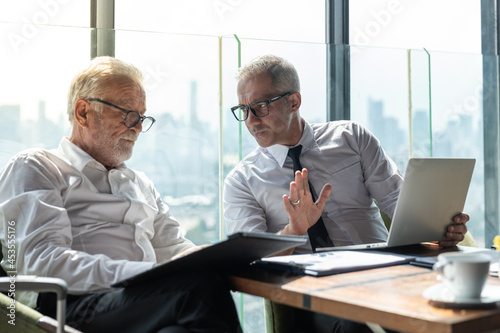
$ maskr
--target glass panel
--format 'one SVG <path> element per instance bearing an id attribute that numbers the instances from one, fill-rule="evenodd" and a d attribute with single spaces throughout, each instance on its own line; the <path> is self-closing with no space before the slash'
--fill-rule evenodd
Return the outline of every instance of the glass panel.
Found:
<path id="1" fill-rule="evenodd" d="M 160 0 L 144 0 L 139 3 L 134 0 L 121 0 L 115 2 L 116 10 L 116 29 L 138 30 L 145 31 L 160 31 L 174 33 L 212 35 L 217 36 L 237 34 L 241 37 L 274 40 L 282 40 L 324 42 L 325 38 L 324 20 L 325 14 L 325 2 L 321 0 L 311 0 L 306 2 L 299 0 L 278 1 L 256 0 L 249 1 L 235 0 L 215 0 L 211 1 L 201 0 L 168 1 Z"/>
<path id="2" fill-rule="evenodd" d="M 302 81 L 302 114 L 309 122 L 321 122 L 326 120 L 324 20 L 324 1 L 292 2 L 200 0 L 170 2 L 149 0 L 140 2 L 121 0 L 116 2 L 116 25 L 119 29 L 181 32 L 185 35 L 128 31 L 116 31 L 116 57 L 136 64 L 146 75 L 148 113 L 159 121 L 138 141 L 129 165 L 144 172 L 152 179 L 191 239 L 198 244 L 215 242 L 224 237 L 225 229 L 220 227 L 220 180 L 247 154 L 257 146 L 243 124 L 234 120 L 229 108 L 238 103 L 235 76 L 240 59 L 242 64 L 261 54 L 272 53 L 289 59 L 296 66 Z M 351 118 L 366 125 L 379 137 L 389 154 L 403 171 L 409 156 L 476 156 L 477 163 L 465 210 L 474 217 L 468 225 L 479 246 L 483 245 L 484 194 L 482 120 L 482 76 L 480 55 L 436 53 L 435 49 L 478 53 L 480 49 L 479 2 L 472 0 L 444 0 L 439 3 L 423 0 L 418 2 L 381 0 L 368 1 L 351 0 L 351 43 L 361 45 L 377 45 L 419 48 L 413 51 L 367 47 L 351 47 Z M 0 4 L 0 21 L 16 23 L 0 23 L 0 34 L 7 37 L 1 41 L 0 75 L 8 80 L 0 81 L 0 112 L 8 120 L 0 124 L 0 168 L 15 152 L 28 147 L 55 148 L 62 136 L 70 134 L 66 113 L 66 95 L 70 80 L 80 67 L 88 64 L 91 29 L 54 27 L 50 25 L 89 26 L 89 1 L 33 0 L 27 2 L 4 2 Z M 262 298 L 245 295 L 234 295 L 245 306 L 242 315 L 245 332 L 262 332 L 264 320 Z M 251 17 L 257 17 L 266 24 L 251 24 Z M 240 37 L 241 59 L 238 58 L 238 42 L 233 33 Z M 303 41 L 302 43 L 273 41 L 268 39 Z M 424 20 L 426 28 L 415 32 Z M 424 47 L 431 51 L 430 63 Z M 448 15 L 451 7 L 455 15 Z M 222 78 L 222 92 L 218 87 Z"/>
<path id="3" fill-rule="evenodd" d="M 354 46 L 367 46 L 420 49 L 424 47 L 429 50 L 433 50 L 457 52 L 468 52 L 481 53 L 481 26 L 480 1 L 474 0 L 421 0 L 417 1 L 409 0 L 349 0 L 349 27 L 350 44 Z"/>
<path id="4" fill-rule="evenodd" d="M 86 29 L 55 27 L 43 26 L 44 33 L 17 48 L 12 46 L 3 38 L 0 57 L 0 76 L 5 79 L 0 80 L 0 112 L 8 121 L 0 122 L 0 168 L 3 168 L 12 155 L 23 149 L 33 147 L 56 148 L 62 137 L 70 135 L 70 125 L 66 114 L 67 97 L 70 81 L 81 66 L 89 63 L 90 30 Z M 10 32 L 22 29 L 22 24 L 12 24 L 0 23 L 0 35 L 4 36 Z"/>
<path id="5" fill-rule="evenodd" d="M 351 47 L 351 119 L 364 125 L 378 137 L 386 151 L 396 163 L 401 170 L 405 170 L 409 154 L 408 87 L 408 63 L 406 50 L 399 50 L 358 47 Z"/>
<path id="6" fill-rule="evenodd" d="M 290 61 L 297 69 L 301 83 L 302 105 L 300 111 L 302 116 L 310 122 L 326 122 L 326 52 L 324 44 L 283 42 L 247 39 L 240 39 L 241 51 L 241 64 L 244 65 L 259 55 L 272 54 L 282 57 Z M 237 122 L 229 109 L 239 103 L 236 91 L 237 82 L 235 78 L 238 70 L 238 40 L 233 37 L 224 37 L 223 42 L 223 58 L 224 84 L 223 117 L 224 123 L 223 130 L 225 143 L 233 143 L 238 137 L 241 125 L 242 143 L 241 156 L 245 156 L 258 146 L 248 131 L 243 123 Z M 234 144 L 229 147 L 225 145 L 224 154 L 226 174 L 234 167 L 239 160 L 234 157 L 240 155 Z M 226 165 L 226 161 L 232 162 Z"/>
<path id="7" fill-rule="evenodd" d="M 409 157 L 433 157 L 432 123 L 431 121 L 432 117 L 431 75 L 429 71 L 431 66 L 430 57 L 426 50 L 407 50 L 408 102 L 408 125 L 411 130 L 409 133 Z"/>
<path id="8" fill-rule="evenodd" d="M 22 1 L 0 1 L 0 22 L 21 23 L 21 26 L 9 26 L 7 37 L 15 39 L 28 40 L 36 39 L 41 35 L 45 34 L 47 26 L 61 26 L 84 27 L 90 27 L 90 0 L 24 0 Z"/>
<path id="9" fill-rule="evenodd" d="M 484 206 L 483 131 L 482 88 L 482 59 L 480 55 L 432 52 L 428 54 L 424 51 L 351 47 L 351 112 L 352 120 L 361 122 L 377 135 L 386 151 L 395 161 L 402 172 L 406 169 L 406 164 L 409 156 L 422 157 L 476 157 L 476 165 L 464 210 L 472 216 L 471 221 L 466 225 L 480 247 L 484 245 Z M 412 130 L 410 134 L 410 122 Z"/>
<path id="10" fill-rule="evenodd" d="M 128 163 L 130 167 L 143 171 L 150 177 L 170 208 L 173 215 L 181 222 L 187 237 L 197 244 L 213 243 L 219 240 L 219 176 L 218 171 L 219 111 L 218 62 L 219 38 L 213 37 L 121 31 L 116 31 L 116 57 L 134 64 L 140 68 L 145 75 L 148 114 L 156 118 L 156 123 L 148 132 L 142 134 Z"/>
<path id="11" fill-rule="evenodd" d="M 140 7 L 136 1 L 122 0 L 116 3 L 116 29 L 158 31 L 174 33 L 224 36 L 221 47 L 222 64 L 222 93 L 219 88 L 218 65 L 214 58 L 219 52 L 205 45 L 201 37 L 183 36 L 183 43 L 155 37 L 148 43 L 138 40 L 136 44 L 124 39 L 122 46 L 117 33 L 117 56 L 123 55 L 118 49 L 130 45 L 127 54 L 133 54 L 136 61 L 149 62 L 149 68 L 168 68 L 167 77 L 173 74 L 172 83 L 168 90 L 157 89 L 149 95 L 148 108 L 156 98 L 163 103 L 168 98 L 168 105 L 158 105 L 153 112 L 165 112 L 172 123 L 181 118 L 185 119 L 181 126 L 177 123 L 170 125 L 157 144 L 157 153 L 168 155 L 165 142 L 172 142 L 167 148 L 177 148 L 170 159 L 175 165 L 166 166 L 176 170 L 176 180 L 165 176 L 163 163 L 156 161 L 148 167 L 158 169 L 156 181 L 162 183 L 162 189 L 168 192 L 167 201 L 175 215 L 183 222 L 187 220 L 204 238 L 199 238 L 188 229 L 187 237 L 196 241 L 212 240 L 217 226 L 211 220 L 217 217 L 218 209 L 212 206 L 213 211 L 193 210 L 190 204 L 184 204 L 184 208 L 177 208 L 174 204 L 182 192 L 193 200 L 203 192 L 217 203 L 219 193 L 218 170 L 225 176 L 240 159 L 256 147 L 255 140 L 248 133 L 246 129 L 233 118 L 229 108 L 237 103 L 235 75 L 238 67 L 237 42 L 233 34 L 246 39 L 242 41 L 243 47 L 242 64 L 263 53 L 273 53 L 290 58 L 301 74 L 303 82 L 312 82 L 303 86 L 305 116 L 311 121 L 325 121 L 325 49 L 319 45 L 309 47 L 298 44 L 274 42 L 269 40 L 288 40 L 324 43 L 324 0 L 304 1 L 295 0 L 286 2 L 257 0 L 251 2 L 218 0 L 214 1 L 196 0 L 169 2 L 154 0 L 141 1 Z M 264 332 L 262 299 L 246 295 L 240 295 L 241 301 L 245 298 L 244 309 L 241 302 L 242 320 L 246 332 Z M 197 95 L 192 93 L 192 101 L 204 110 L 198 113 L 204 129 L 189 123 L 188 89 L 198 91 Z M 222 132 L 222 167 L 214 163 L 218 152 L 212 144 L 217 136 L 217 128 Z M 189 167 L 185 165 L 195 149 L 204 155 Z M 223 97 L 222 109 L 217 103 L 220 92 Z M 204 216 L 207 221 L 195 221 L 195 216 Z M 264 38 L 268 41 L 252 40 L 248 38 Z M 224 237 L 225 227 L 219 237 Z M 143 159 L 136 155 L 138 163 Z M 183 150 L 177 147 L 190 147 Z"/>
<path id="12" fill-rule="evenodd" d="M 301 115 L 310 122 L 326 122 L 326 51 L 325 44 L 280 42 L 265 40 L 243 39 L 237 39 L 233 36 L 222 38 L 223 62 L 223 95 L 222 122 L 223 139 L 222 143 L 223 151 L 223 173 L 224 177 L 241 159 L 257 147 L 255 139 L 251 136 L 243 123 L 236 120 L 232 114 L 230 108 L 239 103 L 236 91 L 237 82 L 235 78 L 238 68 L 238 43 L 241 48 L 241 64 L 244 65 L 257 56 L 264 54 L 273 54 L 285 58 L 294 64 L 300 77 L 302 98 Z M 260 333 L 265 331 L 264 325 L 265 319 L 262 298 L 243 294 L 240 298 L 241 304 L 244 304 L 242 320 L 245 332 Z"/>
<path id="13" fill-rule="evenodd" d="M 480 247 L 485 247 L 484 230 L 484 184 L 485 180 L 483 167 L 484 163 L 483 114 L 483 86 L 482 82 L 483 72 L 481 55 L 431 52 L 432 98 L 432 123 L 433 149 L 435 157 L 476 157 L 476 164 L 473 176 L 464 210 L 471 215 L 471 221 L 466 225 Z"/>

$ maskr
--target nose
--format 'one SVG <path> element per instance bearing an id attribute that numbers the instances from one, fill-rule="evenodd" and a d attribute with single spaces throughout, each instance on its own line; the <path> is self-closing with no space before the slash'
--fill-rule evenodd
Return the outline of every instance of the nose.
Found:
<path id="1" fill-rule="evenodd" d="M 131 127 L 130 128 L 130 129 L 135 131 L 136 133 L 140 134 L 142 131 L 142 121 L 140 118 L 139 120 L 136 125 L 135 125 Z"/>
<path id="2" fill-rule="evenodd" d="M 260 117 L 256 117 L 249 109 L 247 119 L 246 118 L 245 122 L 247 126 L 257 122 L 260 121 L 259 118 Z"/>

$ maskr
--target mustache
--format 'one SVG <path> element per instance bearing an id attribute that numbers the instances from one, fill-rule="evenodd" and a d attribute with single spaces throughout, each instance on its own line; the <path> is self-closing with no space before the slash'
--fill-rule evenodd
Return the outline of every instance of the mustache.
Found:
<path id="1" fill-rule="evenodd" d="M 134 132 L 130 133 L 126 133 L 121 136 L 121 139 L 129 140 L 134 142 L 137 141 L 139 134 L 138 134 Z"/>
<path id="2" fill-rule="evenodd" d="M 255 127 L 251 127 L 250 130 L 251 133 L 254 133 L 262 130 L 265 129 L 265 126 L 253 126 Z"/>

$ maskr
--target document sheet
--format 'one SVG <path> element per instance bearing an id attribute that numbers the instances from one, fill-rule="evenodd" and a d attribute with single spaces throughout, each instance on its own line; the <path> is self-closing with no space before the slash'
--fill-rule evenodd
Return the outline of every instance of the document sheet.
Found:
<path id="1" fill-rule="evenodd" d="M 389 253 L 372 251 L 332 251 L 310 254 L 292 255 L 263 258 L 254 264 L 265 267 L 291 271 L 297 273 L 314 276 L 321 276 L 375 268 L 408 263 L 416 259 L 414 256 Z"/>

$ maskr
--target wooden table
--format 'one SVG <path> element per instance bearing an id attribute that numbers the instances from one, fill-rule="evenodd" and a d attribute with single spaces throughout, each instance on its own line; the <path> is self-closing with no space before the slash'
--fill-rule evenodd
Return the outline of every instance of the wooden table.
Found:
<path id="1" fill-rule="evenodd" d="M 374 323 L 386 328 L 406 332 L 482 332 L 500 328 L 500 307 L 485 309 L 446 309 L 433 306 L 421 295 L 425 289 L 437 283 L 436 274 L 429 269 L 410 265 L 395 266 L 334 275 L 319 278 L 269 270 L 253 269 L 231 276 L 234 290 L 268 299 L 279 303 L 361 322 Z M 489 276 L 487 284 L 500 286 L 500 279 Z"/>

